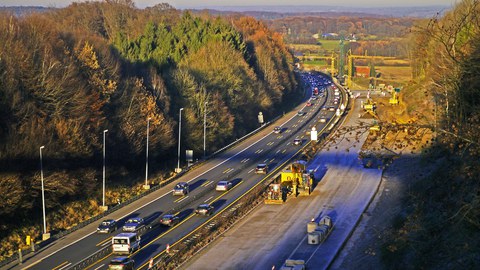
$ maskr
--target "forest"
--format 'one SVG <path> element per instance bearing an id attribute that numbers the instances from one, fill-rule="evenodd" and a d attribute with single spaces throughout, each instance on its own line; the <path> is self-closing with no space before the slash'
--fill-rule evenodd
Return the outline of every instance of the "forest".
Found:
<path id="1" fill-rule="evenodd" d="M 430 153 L 425 155 L 423 162 L 436 165 L 436 169 L 430 174 L 423 172 L 418 173 L 428 175 L 409 188 L 402 206 L 403 213 L 396 217 L 381 256 L 387 269 L 479 269 L 480 265 L 480 132 L 480 2 L 476 0 L 463 0 L 443 16 L 437 16 L 428 21 L 417 24 L 412 32 L 412 56 L 417 92 L 428 97 L 423 104 L 434 120 L 433 125 L 437 134 L 435 144 Z"/>
<path id="2" fill-rule="evenodd" d="M 42 146 L 46 206 L 48 231 L 54 232 L 66 229 L 98 213 L 101 200 L 103 134 L 105 138 L 107 173 L 107 205 L 141 191 L 135 190 L 143 181 L 138 177 L 144 173 L 147 120 L 149 125 L 149 154 L 151 179 L 160 180 L 170 175 L 175 163 L 180 108 L 184 108 L 182 116 L 182 149 L 193 149 L 197 158 L 203 156 L 203 119 L 206 114 L 206 137 L 207 153 L 211 153 L 258 127 L 257 113 L 262 112 L 267 120 L 274 117 L 297 97 L 300 90 L 293 69 L 293 58 L 284 43 L 281 35 L 270 30 L 262 23 L 250 17 L 223 18 L 177 10 L 167 4 L 160 4 L 144 9 L 137 9 L 132 0 L 105 0 L 107 1 L 74 3 L 67 7 L 18 17 L 4 12 L 0 18 L 0 237 L 6 244 L 1 247 L 0 257 L 7 256 L 19 248 L 23 248 L 25 235 L 29 235 L 38 240 L 41 232 L 41 185 L 39 150 Z"/>

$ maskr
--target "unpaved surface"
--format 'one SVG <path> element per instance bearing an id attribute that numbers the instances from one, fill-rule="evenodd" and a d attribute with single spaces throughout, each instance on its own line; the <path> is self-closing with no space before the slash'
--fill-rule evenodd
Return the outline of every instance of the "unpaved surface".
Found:
<path id="1" fill-rule="evenodd" d="M 326 269 L 356 224 L 369 202 L 373 197 L 380 183 L 382 171 L 377 169 L 365 169 L 358 160 L 358 153 L 368 134 L 351 132 L 327 146 L 325 151 L 320 152 L 309 165 L 309 169 L 315 169 L 317 178 L 322 179 L 310 196 L 289 199 L 284 205 L 264 205 L 260 206 L 216 241 L 185 265 L 183 269 L 271 269 L 274 265 L 278 270 L 286 258 L 304 259 L 309 269 Z M 328 239 L 320 245 L 306 245 L 306 224 L 313 217 L 319 220 L 322 215 L 330 215 L 334 223 L 334 229 Z M 360 100 L 356 100 L 355 109 L 350 114 L 344 126 L 357 126 L 359 121 L 371 122 L 372 120 L 358 120 Z"/>

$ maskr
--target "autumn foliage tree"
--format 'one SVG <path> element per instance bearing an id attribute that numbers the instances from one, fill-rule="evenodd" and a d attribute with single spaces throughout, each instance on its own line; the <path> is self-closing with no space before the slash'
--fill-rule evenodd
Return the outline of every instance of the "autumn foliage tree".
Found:
<path id="1" fill-rule="evenodd" d="M 109 0 L 98 2 L 90 1 L 74 4 L 62 9 L 53 9 L 48 12 L 19 17 L 8 14 L 0 14 L 0 196 L 2 202 L 0 209 L 0 237 L 12 241 L 5 250 L 0 247 L 0 257 L 23 245 L 17 236 L 24 233 L 39 234 L 40 210 L 39 147 L 44 145 L 43 154 L 49 227 L 53 230 L 61 230 L 97 213 L 100 197 L 101 162 L 104 130 L 108 129 L 106 136 L 109 188 L 132 188 L 138 183 L 145 160 L 146 128 L 149 119 L 149 137 L 150 173 L 160 178 L 169 173 L 165 169 L 175 161 L 178 109 L 184 107 L 184 144 L 186 148 L 194 149 L 197 157 L 202 156 L 203 118 L 207 116 L 207 151 L 211 153 L 257 127 L 256 116 L 260 110 L 270 117 L 281 112 L 277 108 L 286 105 L 285 96 L 298 90 L 292 68 L 293 59 L 284 45 L 281 37 L 253 19 L 228 20 L 178 11 L 167 4 L 160 4 L 143 10 L 137 9 L 132 0 Z M 16 224 L 26 224 L 21 229 Z"/>

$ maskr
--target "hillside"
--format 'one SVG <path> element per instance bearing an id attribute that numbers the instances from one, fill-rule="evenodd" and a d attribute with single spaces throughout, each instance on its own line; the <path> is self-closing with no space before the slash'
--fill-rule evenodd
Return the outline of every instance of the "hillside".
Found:
<path id="1" fill-rule="evenodd" d="M 39 147 L 43 146 L 43 166 L 48 230 L 53 232 L 65 229 L 99 212 L 101 201 L 103 133 L 105 137 L 107 173 L 107 205 L 125 200 L 141 191 L 142 176 L 144 175 L 147 120 L 149 125 L 149 165 L 152 185 L 169 175 L 176 162 L 177 131 L 180 108 L 184 108 L 182 115 L 182 167 L 184 149 L 194 149 L 195 159 L 203 156 L 203 120 L 206 115 L 206 137 L 207 153 L 211 153 L 258 127 L 257 114 L 261 111 L 269 120 L 279 112 L 278 107 L 288 106 L 297 93 L 297 81 L 293 72 L 293 59 L 280 37 L 260 22 L 250 17 L 241 17 L 231 20 L 182 12 L 164 3 L 141 10 L 133 6 L 133 0 L 75 3 L 67 7 L 18 17 L 4 12 L 0 17 L 0 189 L 0 237 L 5 244 L 0 251 L 2 257 L 23 246 L 25 234 L 39 240 L 41 225 L 41 197 Z"/>

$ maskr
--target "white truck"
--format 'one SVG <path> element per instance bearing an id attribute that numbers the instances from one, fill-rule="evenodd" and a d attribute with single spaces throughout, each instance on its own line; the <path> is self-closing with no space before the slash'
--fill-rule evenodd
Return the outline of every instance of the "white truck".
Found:
<path id="1" fill-rule="evenodd" d="M 304 260 L 301 260 L 287 259 L 280 269 L 281 270 L 304 270 L 306 269 L 305 262 Z"/>

